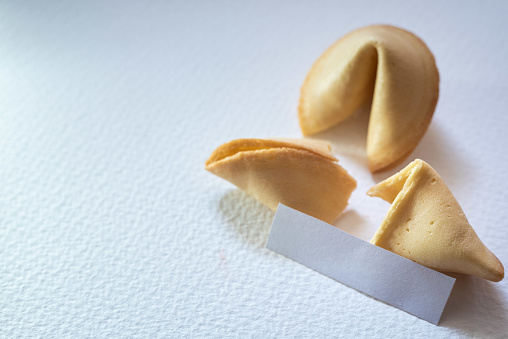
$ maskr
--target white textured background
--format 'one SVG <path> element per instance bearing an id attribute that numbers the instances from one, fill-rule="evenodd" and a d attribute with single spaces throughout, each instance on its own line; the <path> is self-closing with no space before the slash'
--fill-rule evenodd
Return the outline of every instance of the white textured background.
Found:
<path id="1" fill-rule="evenodd" d="M 315 59 L 334 41 L 352 29 L 375 23 L 389 23 L 409 29 L 426 41 L 436 57 L 441 76 L 441 93 L 434 119 L 424 139 L 406 163 L 419 156 L 435 167 L 452 189 L 483 242 L 508 266 L 507 204 L 508 50 L 508 7 L 505 3 L 434 2 L 282 2 L 255 1 L 249 4 L 236 2 L 92 1 L 0 1 L 0 337 L 254 337 L 403 337 L 407 338 L 506 337 L 508 330 L 508 285 L 460 276 L 438 327 L 376 301 L 263 248 L 273 213 L 228 183 L 203 170 L 207 156 L 222 143 L 238 137 L 300 137 L 296 113 L 300 85 Z M 372 176 L 366 171 L 365 142 L 367 116 L 365 112 L 320 137 L 331 140 L 342 165 L 360 182 L 337 226 L 368 240 L 386 213 L 388 204 L 363 194 L 371 185 L 395 172 Z"/>

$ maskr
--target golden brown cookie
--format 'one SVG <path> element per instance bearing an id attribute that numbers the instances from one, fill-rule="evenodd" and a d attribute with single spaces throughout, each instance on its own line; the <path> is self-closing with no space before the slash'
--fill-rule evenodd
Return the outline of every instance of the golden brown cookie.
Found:
<path id="1" fill-rule="evenodd" d="M 402 29 L 385 25 L 373 25 L 356 30 L 343 37 L 329 48 L 313 65 L 302 87 L 299 108 L 299 118 L 301 129 L 305 136 L 325 130 L 342 121 L 355 112 L 358 108 L 373 99 L 367 137 L 367 156 L 370 171 L 375 172 L 395 166 L 406 158 L 418 144 L 427 129 L 433 115 L 439 95 L 439 76 L 433 55 L 422 40 L 411 33 Z"/>

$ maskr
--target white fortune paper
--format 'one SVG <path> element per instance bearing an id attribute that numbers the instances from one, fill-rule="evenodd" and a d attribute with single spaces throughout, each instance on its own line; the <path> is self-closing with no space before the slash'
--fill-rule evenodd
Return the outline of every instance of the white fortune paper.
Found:
<path id="1" fill-rule="evenodd" d="M 316 271 L 366 294 L 432 323 L 437 325 L 455 282 L 454 278 L 428 268 L 355 237 L 329 224 L 281 204 L 279 204 L 272 226 L 266 247 Z"/>

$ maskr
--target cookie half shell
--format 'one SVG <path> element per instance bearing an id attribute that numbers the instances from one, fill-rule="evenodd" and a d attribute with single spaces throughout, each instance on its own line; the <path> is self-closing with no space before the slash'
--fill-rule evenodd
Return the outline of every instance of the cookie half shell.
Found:
<path id="1" fill-rule="evenodd" d="M 333 222 L 348 204 L 348 200 L 352 192 L 356 187 L 356 181 L 337 163 L 337 159 L 331 154 L 331 146 L 326 142 L 301 139 L 237 139 L 222 145 L 216 149 L 207 161 L 205 166 L 207 170 L 239 187 L 268 207 L 273 210 L 281 203 L 329 223 Z"/>

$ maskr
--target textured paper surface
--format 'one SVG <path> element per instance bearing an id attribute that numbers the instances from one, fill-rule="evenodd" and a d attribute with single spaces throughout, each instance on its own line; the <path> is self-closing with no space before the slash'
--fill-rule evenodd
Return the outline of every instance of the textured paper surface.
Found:
<path id="1" fill-rule="evenodd" d="M 353 236 L 324 222 L 281 204 L 279 205 L 273 221 L 266 247 L 333 279 L 345 284 L 361 292 L 437 325 L 453 287 L 455 279 L 420 265 Z"/>
<path id="2" fill-rule="evenodd" d="M 161 337 L 166 338 L 338 338 L 460 338 L 464 337 L 505 338 L 508 331 L 508 286 L 506 281 L 497 284 L 459 275 L 438 327 L 371 298 L 263 248 L 274 213 L 228 183 L 203 170 L 205 161 L 217 146 L 232 139 L 250 137 L 301 137 L 296 113 L 300 87 L 313 62 L 339 37 L 357 27 L 378 23 L 396 24 L 414 32 L 427 43 L 437 59 L 441 81 L 439 102 L 428 132 L 403 166 L 418 156 L 433 166 L 451 188 L 482 241 L 508 266 L 508 238 L 506 230 L 508 192 L 507 167 L 508 48 L 506 39 L 508 3 L 448 1 L 405 2 L 327 1 L 180 2 L 172 1 L 0 1 L 0 337 L 17 338 Z M 364 240 L 370 239 L 389 208 L 389 203 L 364 195 L 370 187 L 400 168 L 373 176 L 367 170 L 365 151 L 367 115 L 358 115 L 316 138 L 329 139 L 340 162 L 359 182 L 336 226 Z"/>

